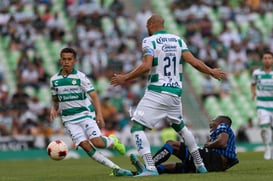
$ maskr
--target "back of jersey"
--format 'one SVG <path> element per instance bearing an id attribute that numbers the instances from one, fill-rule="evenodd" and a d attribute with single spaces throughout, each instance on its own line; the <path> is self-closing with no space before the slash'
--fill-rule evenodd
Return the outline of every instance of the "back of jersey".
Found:
<path id="1" fill-rule="evenodd" d="M 166 31 L 160 31 L 151 36 L 144 39 L 142 45 L 144 56 L 149 55 L 153 56 L 153 64 L 152 68 L 149 73 L 148 81 L 148 85 L 147 89 L 153 91 L 170 94 L 177 96 L 181 96 L 182 90 L 182 59 L 181 55 L 182 51 L 189 51 L 186 45 L 181 38 L 178 37 L 178 36 L 166 33 Z"/>

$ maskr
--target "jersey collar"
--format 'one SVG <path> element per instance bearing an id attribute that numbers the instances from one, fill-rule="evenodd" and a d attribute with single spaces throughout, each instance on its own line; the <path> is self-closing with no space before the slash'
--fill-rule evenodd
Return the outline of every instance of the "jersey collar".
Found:
<path id="1" fill-rule="evenodd" d="M 166 34 L 168 32 L 165 30 L 160 30 L 155 32 L 154 31 L 153 35 L 160 34 Z"/>

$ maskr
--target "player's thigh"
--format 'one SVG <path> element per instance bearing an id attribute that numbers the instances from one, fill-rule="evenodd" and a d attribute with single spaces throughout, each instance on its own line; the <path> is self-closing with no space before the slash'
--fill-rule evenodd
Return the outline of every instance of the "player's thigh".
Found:
<path id="1" fill-rule="evenodd" d="M 221 157 L 218 153 L 215 152 L 210 149 L 206 148 L 201 148 L 200 150 L 199 148 L 200 156 L 201 156 L 206 167 L 208 171 L 223 171 L 224 169 Z"/>
<path id="2" fill-rule="evenodd" d="M 101 131 L 98 126 L 96 122 L 96 121 L 89 119 L 84 121 L 81 124 L 82 128 L 83 128 L 86 135 L 89 140 L 91 139 L 100 138 L 102 135 Z"/>
<path id="3" fill-rule="evenodd" d="M 87 140 L 87 138 L 86 134 L 85 134 L 83 129 L 79 123 L 76 123 L 66 122 L 64 125 L 67 131 L 71 137 L 71 138 L 73 142 L 76 146 L 79 146 L 80 143 Z"/>
<path id="4" fill-rule="evenodd" d="M 169 100 L 169 108 L 167 112 L 167 116 L 168 120 L 170 123 L 179 124 L 180 124 L 182 120 L 183 121 L 182 109 L 182 105 L 181 98 L 177 97 L 171 97 Z"/>
<path id="5" fill-rule="evenodd" d="M 273 113 L 265 110 L 261 110 L 261 109 L 257 111 L 258 121 L 259 125 L 262 125 L 271 124 L 273 116 L 272 115 Z"/>
<path id="6" fill-rule="evenodd" d="M 184 144 L 186 143 L 180 142 L 179 143 L 179 147 L 174 147 L 177 149 L 174 149 L 174 155 L 180 159 L 180 160 L 184 162 L 185 161 L 189 159 L 190 155 L 190 153 L 186 145 Z"/>
<path id="7" fill-rule="evenodd" d="M 165 106 L 162 105 L 161 100 L 157 97 L 153 97 L 153 95 L 147 96 L 146 94 L 141 100 L 137 106 L 136 110 L 134 112 L 132 119 L 133 120 L 149 128 L 153 128 L 157 123 L 164 119 L 167 115 L 166 111 Z"/>
<path id="8" fill-rule="evenodd" d="M 97 124 L 94 120 L 88 119 L 87 119 L 77 123 L 69 123 L 71 122 L 65 123 L 65 126 L 69 133 L 75 145 L 78 146 L 82 141 L 89 140 L 93 138 L 101 137 L 102 134 Z"/>

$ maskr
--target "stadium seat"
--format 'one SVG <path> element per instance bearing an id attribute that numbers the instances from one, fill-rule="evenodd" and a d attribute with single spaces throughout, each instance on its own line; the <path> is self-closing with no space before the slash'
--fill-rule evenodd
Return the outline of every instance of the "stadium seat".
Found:
<path id="1" fill-rule="evenodd" d="M 224 113 L 221 107 L 220 107 L 218 99 L 213 96 L 208 96 L 210 97 L 207 97 L 204 104 L 206 109 L 207 110 L 210 117 L 213 118 L 214 118 L 219 115 Z"/>
<path id="2" fill-rule="evenodd" d="M 43 86 L 39 89 L 38 94 L 39 101 L 40 99 L 45 106 L 49 106 L 51 102 L 51 96 L 50 92 L 49 87 Z"/>
<path id="3" fill-rule="evenodd" d="M 102 20 L 102 28 L 106 36 L 111 36 L 114 30 L 114 26 L 112 20 L 108 17 L 103 17 Z"/>

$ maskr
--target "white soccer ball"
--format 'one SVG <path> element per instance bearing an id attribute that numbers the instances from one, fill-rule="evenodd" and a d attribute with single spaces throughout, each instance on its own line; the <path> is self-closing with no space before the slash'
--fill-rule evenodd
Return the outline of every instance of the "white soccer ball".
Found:
<path id="1" fill-rule="evenodd" d="M 49 144 L 47 148 L 47 152 L 50 158 L 54 160 L 61 160 L 65 158 L 68 153 L 68 149 L 66 144 L 61 140 L 55 140 L 53 141 Z"/>

